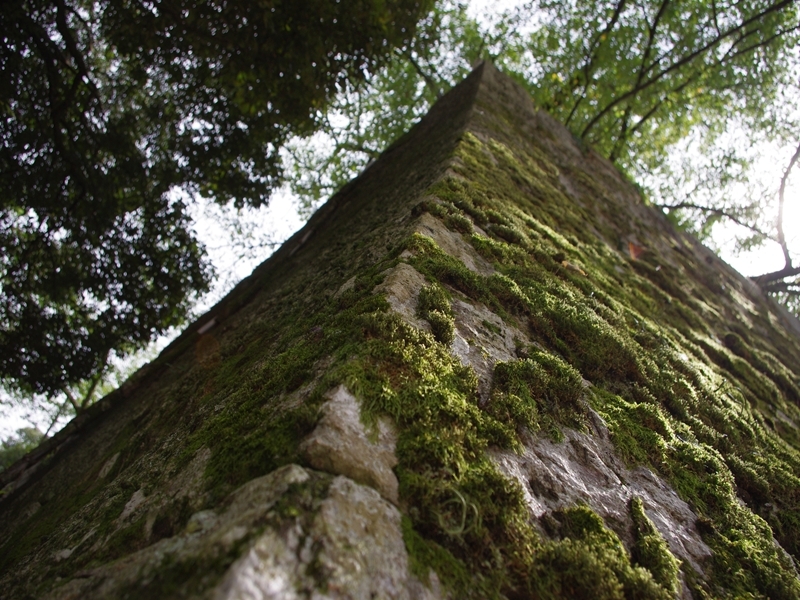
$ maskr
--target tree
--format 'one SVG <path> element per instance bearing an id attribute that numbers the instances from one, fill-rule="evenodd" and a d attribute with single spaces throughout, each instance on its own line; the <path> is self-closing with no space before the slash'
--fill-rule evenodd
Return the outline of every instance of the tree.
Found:
<path id="1" fill-rule="evenodd" d="M 383 598 L 676 598 L 800 598 L 800 584 L 793 560 L 800 558 L 800 381 L 800 341 L 793 321 L 699 243 L 666 220 L 614 166 L 535 106 L 527 92 L 487 63 L 434 105 L 425 118 L 312 216 L 308 224 L 207 314 L 189 327 L 148 367 L 0 476 L 0 586 L 8 597 Z"/>
<path id="2" fill-rule="evenodd" d="M 784 222 L 785 196 L 787 181 L 793 169 L 800 158 L 800 145 L 799 145 L 790 160 L 781 178 L 778 194 L 778 215 L 775 222 L 776 237 L 784 256 L 785 263 L 782 269 L 756 277 L 755 281 L 769 291 L 785 299 L 800 315 L 800 278 L 796 277 L 800 274 L 800 266 L 795 265 L 787 241 Z"/>
<path id="3" fill-rule="evenodd" d="M 22 428 L 16 431 L 16 436 L 11 436 L 0 443 L 0 472 L 1 472 L 16 462 L 26 454 L 38 446 L 41 442 L 43 438 L 43 434 L 36 428 Z"/>
<path id="4" fill-rule="evenodd" d="M 282 177 L 278 151 L 290 136 L 312 130 L 316 113 L 346 81 L 359 79 L 412 37 L 417 20 L 428 11 L 425 1 L 205 2 L 114 0 L 13 0 L 5 4 L 0 19 L 2 69 L 0 183 L 0 376 L 5 383 L 31 393 L 58 394 L 87 379 L 89 394 L 73 404 L 83 408 L 114 353 L 124 355 L 184 320 L 196 295 L 207 289 L 211 273 L 191 228 L 185 205 L 198 195 L 239 206 L 264 204 Z"/>
<path id="5" fill-rule="evenodd" d="M 625 0 L 598 3 L 578 0 L 571 2 L 530 1 L 482 26 L 468 18 L 464 4 L 444 1 L 420 28 L 421 45 L 413 45 L 377 74 L 339 98 L 330 108 L 334 117 L 322 130 L 334 141 L 330 145 L 291 143 L 296 171 L 291 183 L 299 196 L 316 200 L 345 182 L 403 130 L 402 121 L 408 122 L 463 75 L 475 60 L 486 55 L 529 89 L 538 104 L 567 126 L 580 139 L 608 157 L 647 189 L 651 201 L 671 214 L 674 219 L 706 239 L 720 219 L 745 224 L 739 247 L 746 249 L 771 240 L 782 246 L 788 263 L 779 280 L 753 279 L 791 305 L 796 285 L 784 277 L 792 277 L 791 251 L 782 235 L 778 194 L 780 175 L 767 185 L 759 181 L 749 149 L 764 139 L 792 149 L 797 145 L 798 48 L 800 21 L 796 4 L 787 0 L 679 3 L 669 0 L 632 3 Z M 398 102 L 415 109 L 393 110 Z M 383 125 L 389 114 L 395 120 L 389 128 Z"/>
<path id="6" fill-rule="evenodd" d="M 351 82 L 318 116 L 319 127 L 309 136 L 297 136 L 285 146 L 289 187 L 298 199 L 305 214 L 311 214 L 319 204 L 348 182 L 423 115 L 439 97 L 469 73 L 472 64 L 482 60 L 488 37 L 468 15 L 465 3 L 439 2 L 418 25 L 414 39 L 405 47 L 396 51 L 391 59 L 380 69 L 361 80 Z"/>

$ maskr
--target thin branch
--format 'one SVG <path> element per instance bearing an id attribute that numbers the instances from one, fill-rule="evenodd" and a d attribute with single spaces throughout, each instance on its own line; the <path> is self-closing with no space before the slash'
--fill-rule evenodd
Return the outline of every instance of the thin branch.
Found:
<path id="1" fill-rule="evenodd" d="M 80 413 L 80 406 L 75 399 L 66 386 L 65 385 L 62 389 L 63 392 L 72 406 L 76 413 Z"/>
<path id="2" fill-rule="evenodd" d="M 795 28 L 780 31 L 771 37 L 756 43 L 751 46 L 740 50 L 736 50 L 737 47 L 754 35 L 758 35 L 761 31 L 760 27 L 755 27 L 749 30 L 745 29 L 746 25 L 750 24 L 753 20 L 758 19 L 772 12 L 774 7 L 771 8 L 724 33 L 718 33 L 718 39 L 713 40 L 698 50 L 705 51 L 710 50 L 721 42 L 725 38 L 737 33 L 739 34 L 722 57 L 716 61 L 716 65 L 720 65 L 724 63 L 726 59 L 732 59 L 760 46 L 769 44 L 774 39 L 794 30 Z M 655 58 L 651 65 L 647 67 L 646 72 L 649 73 L 659 66 L 664 58 L 674 53 L 674 49 L 669 48 Z M 698 56 L 695 56 L 690 59 L 692 60 Z"/>
<path id="3" fill-rule="evenodd" d="M 712 12 L 714 27 L 717 33 L 717 35 L 721 35 L 721 31 L 719 25 L 718 19 L 717 4 L 716 0 L 713 0 L 711 4 Z"/>
<path id="4" fill-rule="evenodd" d="M 425 72 L 414 58 L 410 51 L 407 49 L 402 51 L 402 55 L 408 60 L 417 72 L 423 79 L 426 85 L 435 95 L 438 100 L 442 97 L 442 93 L 439 87 L 430 75 Z"/>
<path id="5" fill-rule="evenodd" d="M 785 267 L 791 267 L 792 263 L 785 237 L 783 224 L 784 218 L 785 190 L 787 180 L 792 169 L 800 157 L 800 144 L 791 159 L 787 168 L 782 177 L 779 192 L 779 206 L 777 224 L 776 223 L 778 241 L 784 253 L 785 263 Z"/>
<path id="6" fill-rule="evenodd" d="M 726 54 L 732 59 L 750 52 L 761 47 L 766 47 L 774 40 L 780 38 L 780 37 L 794 32 L 800 29 L 800 25 L 797 25 L 788 29 L 782 29 L 769 37 L 746 47 L 737 50 L 731 54 L 729 53 L 737 47 L 737 45 L 755 33 L 755 31 L 751 31 L 737 39 Z"/>
<path id="7" fill-rule="evenodd" d="M 622 151 L 624 144 L 629 137 L 634 134 L 657 113 L 660 108 L 670 101 L 670 95 L 674 95 L 678 94 L 700 76 L 703 71 L 697 71 L 675 88 L 667 92 L 637 121 L 635 125 L 628 130 L 626 125 L 624 130 L 627 137 L 620 136 L 616 141 L 614 147 L 609 155 L 609 160 L 615 162 Z M 627 117 L 630 108 L 629 104 L 626 113 Z"/>
<path id="8" fill-rule="evenodd" d="M 73 97 L 77 89 L 78 85 L 82 82 L 88 87 L 93 98 L 101 105 L 99 92 L 90 76 L 90 72 L 86 65 L 83 55 L 78 47 L 72 32 L 67 22 L 67 12 L 74 12 L 67 8 L 63 0 L 56 0 L 57 9 L 56 18 L 57 28 L 64 41 L 67 51 L 72 58 L 76 67 L 76 76 L 71 94 Z"/>
<path id="9" fill-rule="evenodd" d="M 655 16 L 652 24 L 648 28 L 648 38 L 645 50 L 642 56 L 635 87 L 639 87 L 645 75 L 646 70 L 645 67 L 649 59 L 652 50 L 659 24 L 670 1 L 671 0 L 663 0 Z M 609 158 L 613 163 L 616 159 L 616 153 L 621 150 L 621 146 L 627 138 L 632 110 L 632 104 L 628 103 L 626 107 L 621 121 L 620 130 L 615 147 Z M 655 113 L 652 110 L 650 114 Z"/>
<path id="10" fill-rule="evenodd" d="M 650 56 L 658 27 L 668 4 L 670 0 L 663 0 L 663 1 L 655 17 L 652 25 L 648 29 L 648 37 L 647 46 L 643 55 L 638 77 L 636 86 L 640 85 L 645 73 L 651 69 L 649 68 L 644 68 Z"/>
<path id="11" fill-rule="evenodd" d="M 669 74 L 706 53 L 726 39 L 743 30 L 750 25 L 771 13 L 782 9 L 793 4 L 793 0 L 782 0 L 739 24 L 678 60 L 654 75 L 642 84 L 633 87 L 627 92 L 618 96 L 607 104 L 586 126 L 579 136 L 584 139 L 592 128 L 617 105 L 655 84 Z M 652 66 L 656 65 L 661 58 L 657 58 Z"/>
<path id="12" fill-rule="evenodd" d="M 92 379 L 92 382 L 87 392 L 84 396 L 80 404 L 81 410 L 85 409 L 94 393 L 95 390 L 101 379 L 101 375 L 99 374 Z"/>
<path id="13" fill-rule="evenodd" d="M 763 290 L 769 293 L 786 294 L 790 296 L 800 296 L 800 282 L 796 281 L 787 281 L 783 279 L 771 282 L 762 286 Z"/>
<path id="14" fill-rule="evenodd" d="M 51 421 L 47 429 L 43 435 L 43 439 L 47 437 L 50 432 L 56 424 L 63 411 L 65 404 L 63 402 L 58 404 L 58 409 L 55 415 Z"/>
<path id="15" fill-rule="evenodd" d="M 367 155 L 371 159 L 377 159 L 380 155 L 380 151 L 369 149 L 362 144 L 346 141 L 344 142 L 340 142 L 336 144 L 334 155 L 340 151 L 359 152 Z"/>
<path id="16" fill-rule="evenodd" d="M 723 209 L 695 204 L 690 202 L 682 202 L 677 204 L 653 204 L 659 208 L 672 210 L 685 209 L 697 210 L 713 214 L 730 220 L 738 225 L 750 230 L 757 234 L 766 237 L 770 236 L 755 226 L 742 221 L 741 219 Z"/>
<path id="17" fill-rule="evenodd" d="M 702 69 L 695 72 L 682 83 L 672 90 L 665 93 L 663 98 L 660 99 L 629 131 L 625 130 L 627 136 L 633 135 L 652 117 L 653 117 L 659 108 L 669 101 L 669 96 L 678 94 L 701 75 L 705 71 Z M 726 56 L 716 62 L 711 68 L 717 67 L 723 64 L 725 58 L 735 58 L 740 55 L 751 51 L 760 47 L 765 46 L 782 35 L 793 32 L 795 30 L 800 29 L 800 25 L 790 29 L 782 30 L 769 38 L 758 43 L 739 50 L 732 54 L 734 46 L 726 52 Z M 625 140 L 620 136 L 615 143 L 614 147 L 609 155 L 609 159 L 613 162 L 615 162 L 622 150 Z M 724 86 L 717 91 L 723 91 L 736 88 L 734 86 Z M 624 116 L 628 116 L 630 104 Z"/>
<path id="18" fill-rule="evenodd" d="M 604 29 L 595 36 L 590 49 L 591 55 L 585 63 L 583 68 L 584 76 L 584 80 L 583 91 L 578 96 L 574 105 L 565 121 L 565 125 L 569 125 L 579 106 L 586 96 L 591 78 L 591 73 L 598 57 L 598 53 L 603 41 L 603 36 L 607 36 L 616 25 L 625 7 L 626 0 L 621 0 L 617 4 L 611 18 Z"/>

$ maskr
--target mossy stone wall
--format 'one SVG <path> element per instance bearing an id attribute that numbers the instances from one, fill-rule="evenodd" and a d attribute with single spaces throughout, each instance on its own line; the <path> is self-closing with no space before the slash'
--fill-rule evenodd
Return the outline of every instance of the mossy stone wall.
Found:
<path id="1" fill-rule="evenodd" d="M 800 342 L 785 317 L 747 281 L 649 207 L 621 174 L 533 105 L 521 89 L 489 65 L 482 65 L 376 162 L 332 199 L 299 233 L 129 384 L 3 477 L 0 527 L 0 584 L 15 597 L 39 597 L 78 585 L 90 597 L 99 573 L 165 541 L 182 539 L 208 514 L 223 514 L 244 485 L 294 462 L 309 467 L 300 447 L 317 423 L 326 393 L 342 384 L 361 401 L 361 419 L 368 431 L 382 417 L 394 423 L 402 534 L 414 577 L 454 597 L 497 598 L 667 598 L 686 593 L 698 598 L 799 598 L 800 522 Z M 668 544 L 651 507 L 636 495 L 622 498 L 627 508 L 616 520 L 601 517 L 599 508 L 578 501 L 537 516 L 527 497 L 548 493 L 504 472 L 493 457 L 498 452 L 525 454 L 543 437 L 557 445 L 603 430 L 611 436 L 613 458 L 631 469 L 647 469 L 676 492 L 697 518 L 692 528 L 710 552 L 696 569 Z M 284 496 L 273 511 L 223 552 L 154 573 L 161 588 L 192 597 L 210 596 L 232 567 L 267 530 L 311 523 L 332 478 L 312 473 L 309 484 Z M 416 310 L 405 315 L 393 308 L 383 285 L 401 264 L 426 280 L 412 295 Z M 310 579 L 333 598 L 320 563 L 309 560 Z M 201 569 L 207 576 L 202 585 L 188 586 Z"/>

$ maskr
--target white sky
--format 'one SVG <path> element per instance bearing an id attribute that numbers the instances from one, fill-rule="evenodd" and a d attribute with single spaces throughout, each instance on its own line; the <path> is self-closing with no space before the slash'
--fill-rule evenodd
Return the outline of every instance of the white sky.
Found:
<path id="1" fill-rule="evenodd" d="M 268 241 L 279 242 L 284 241 L 303 225 L 304 221 L 298 214 L 295 201 L 288 192 L 282 191 L 273 198 L 269 207 L 259 210 L 249 210 L 237 215 L 257 247 L 246 257 L 238 256 L 230 246 L 231 230 L 222 224 L 236 215 L 235 211 L 221 209 L 213 205 L 198 206 L 194 209 L 198 237 L 206 246 L 218 276 L 215 288 L 196 307 L 195 316 L 203 313 L 272 253 L 273 247 Z M 777 244 L 768 244 L 754 252 L 737 256 L 732 253 L 736 229 L 730 226 L 722 226 L 715 229 L 714 242 L 722 258 L 743 274 L 755 275 L 783 268 L 783 255 Z M 786 191 L 786 214 L 784 225 L 787 237 L 796 249 L 800 244 L 800 168 L 796 168 Z M 786 149 L 764 146 L 759 171 L 777 188 L 783 171 L 792 153 Z M 29 426 L 32 422 L 44 430 L 48 425 L 34 415 L 27 415 L 21 410 L 6 410 L 0 414 L 0 438 L 5 438 L 21 427 Z M 497 13 L 520 4 L 519 0 L 470 0 L 470 11 L 475 17 L 486 19 L 484 12 Z M 175 335 L 165 337 L 156 342 L 156 348 L 163 348 Z"/>

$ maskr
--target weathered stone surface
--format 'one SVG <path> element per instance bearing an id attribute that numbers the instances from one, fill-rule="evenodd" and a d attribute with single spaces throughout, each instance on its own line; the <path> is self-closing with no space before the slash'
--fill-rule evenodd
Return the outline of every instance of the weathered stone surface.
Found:
<path id="1" fill-rule="evenodd" d="M 564 431 L 565 441 L 555 442 L 543 436 L 530 439 L 521 454 L 492 449 L 491 455 L 503 472 L 519 482 L 532 515 L 538 519 L 549 512 L 584 502 L 594 509 L 623 539 L 631 542 L 629 500 L 634 496 L 640 497 L 648 514 L 677 557 L 688 562 L 699 573 L 703 572 L 703 563 L 712 554 L 695 527 L 697 516 L 690 508 L 664 480 L 645 467 L 629 469 L 617 457 L 608 435 L 608 431 L 600 416 L 593 412 L 593 435 L 570 430 Z"/>
<path id="2" fill-rule="evenodd" d="M 373 431 L 367 431 L 360 419 L 359 401 L 343 385 L 327 394 L 328 400 L 322 407 L 323 415 L 314 431 L 301 445 L 300 450 L 313 467 L 330 473 L 344 475 L 360 483 L 374 487 L 385 499 L 398 504 L 398 481 L 392 469 L 398 462 L 395 456 L 396 434 L 391 423 L 385 419 L 380 419 Z"/>
<path id="3" fill-rule="evenodd" d="M 49 600 L 65 600 L 77 598 L 116 598 L 134 590 L 145 590 L 172 565 L 224 563 L 226 554 L 238 543 L 253 535 L 253 530 L 292 484 L 300 484 L 309 481 L 309 473 L 299 466 L 289 465 L 265 476 L 252 480 L 231 494 L 227 510 L 218 516 L 212 511 L 203 511 L 192 516 L 183 532 L 160 541 L 112 563 L 80 572 L 64 584 L 57 586 L 44 597 Z M 210 573 L 198 573 L 199 578 L 214 576 Z M 186 582 L 175 581 L 178 587 Z M 133 498 L 144 497 L 137 492 Z"/>
<path id="4" fill-rule="evenodd" d="M 476 273 L 483 275 L 491 275 L 495 269 L 469 245 L 460 234 L 447 228 L 441 220 L 428 213 L 423 213 L 415 224 L 415 231 L 432 239 L 447 253 L 461 261 L 467 268 Z"/>
<path id="5" fill-rule="evenodd" d="M 592 597 L 616 589 L 615 596 L 661 598 L 678 584 L 667 544 L 687 568 L 685 581 L 701 597 L 800 597 L 800 584 L 791 561 L 774 540 L 798 558 L 797 498 L 800 348 L 785 315 L 695 241 L 673 229 L 612 166 L 534 106 L 524 90 L 486 64 L 445 97 L 418 126 L 314 215 L 308 225 L 129 383 L 93 407 L 0 477 L 0 595 L 14 598 L 441 598 L 435 575 L 428 589 L 412 576 L 430 563 L 456 597 L 568 597 L 576 587 Z M 419 292 L 425 285 L 436 291 L 424 320 L 417 315 Z M 641 498 L 650 521 L 627 506 L 633 495 Z M 629 240 L 648 249 L 636 260 L 626 251 Z M 376 429 L 361 424 L 361 408 Z"/>
<path id="6" fill-rule="evenodd" d="M 488 399 L 494 366 L 498 362 L 518 358 L 516 352 L 517 345 L 528 341 L 527 336 L 512 325 L 506 323 L 498 316 L 484 306 L 466 302 L 460 299 L 455 299 L 452 304 L 455 320 L 456 335 L 451 350 L 460 360 L 462 364 L 472 366 L 479 379 L 479 390 L 483 403 Z"/>
<path id="7" fill-rule="evenodd" d="M 425 277 L 408 264 L 401 262 L 389 271 L 384 281 L 375 288 L 374 292 L 385 296 L 391 308 L 400 315 L 407 322 L 418 328 L 430 331 L 430 325 L 417 315 L 417 301 L 420 289 L 426 284 Z"/>
<path id="8" fill-rule="evenodd" d="M 435 582 L 428 588 L 409 573 L 408 559 L 400 528 L 400 512 L 371 489 L 339 475 L 334 479 L 310 527 L 306 530 L 298 524 L 281 531 L 269 530 L 257 539 L 247 553 L 234 563 L 213 595 L 216 600 L 289 600 L 304 599 L 369 600 L 375 598 L 391 600 L 431 600 L 444 597 Z"/>
<path id="9" fill-rule="evenodd" d="M 171 586 L 160 579 L 174 566 L 208 565 L 208 572 L 198 572 L 195 586 L 179 580 L 174 585 L 182 594 L 219 600 L 316 599 L 366 600 L 371 598 L 432 600 L 444 597 L 434 575 L 429 588 L 410 574 L 407 555 L 400 527 L 400 512 L 374 490 L 341 476 L 334 478 L 310 513 L 294 502 L 275 512 L 276 505 L 289 498 L 286 492 L 293 486 L 325 481 L 319 475 L 295 465 L 289 465 L 265 476 L 252 480 L 231 494 L 225 511 L 221 515 L 207 509 L 191 516 L 184 531 L 110 564 L 82 572 L 45 595 L 46 600 L 114 598 L 136 593 L 160 597 Z M 241 555 L 228 569 L 223 568 L 231 551 L 243 547 Z M 54 559 L 61 560 L 69 557 L 70 551 L 64 550 Z M 268 525 L 262 533 L 256 535 L 265 519 Z"/>

